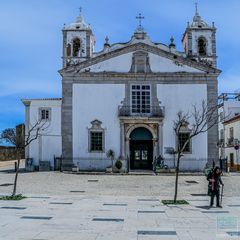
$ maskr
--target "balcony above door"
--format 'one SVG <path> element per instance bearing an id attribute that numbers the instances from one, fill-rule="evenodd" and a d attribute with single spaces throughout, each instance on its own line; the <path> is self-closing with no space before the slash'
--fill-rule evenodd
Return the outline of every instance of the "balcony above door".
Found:
<path id="1" fill-rule="evenodd" d="M 155 118 L 163 118 L 164 116 L 164 107 L 160 106 L 154 106 L 138 107 L 126 106 L 122 105 L 124 106 L 119 106 L 118 111 L 119 118 L 120 117 L 127 117 L 134 118 L 138 117 Z"/>

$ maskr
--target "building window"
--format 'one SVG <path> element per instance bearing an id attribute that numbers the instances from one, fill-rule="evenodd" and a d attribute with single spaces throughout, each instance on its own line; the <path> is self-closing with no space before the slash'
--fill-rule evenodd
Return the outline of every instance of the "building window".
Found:
<path id="1" fill-rule="evenodd" d="M 130 72 L 141 73 L 151 72 L 149 61 L 149 58 L 148 53 L 147 53 L 143 51 L 138 51 L 134 53 L 133 52 L 132 64 Z"/>
<path id="2" fill-rule="evenodd" d="M 139 114 L 141 113 L 146 114 L 150 113 L 151 95 L 151 90 L 150 85 L 132 85 L 132 91 L 131 89 L 132 97 L 132 113 L 135 114 Z"/>
<path id="3" fill-rule="evenodd" d="M 178 148 L 181 149 L 182 149 L 182 148 L 187 140 L 189 139 L 190 133 L 180 133 L 178 137 Z M 191 146 L 190 141 L 189 141 L 186 146 L 183 152 L 188 153 L 192 152 L 191 151 Z"/>
<path id="4" fill-rule="evenodd" d="M 223 145 L 224 143 L 224 131 L 222 128 L 220 131 L 220 145 Z"/>
<path id="5" fill-rule="evenodd" d="M 81 43 L 80 39 L 77 38 L 73 40 L 73 57 L 79 57 L 80 47 L 81 47 Z"/>
<path id="6" fill-rule="evenodd" d="M 101 132 L 93 132 L 93 131 L 89 134 L 91 135 L 90 138 L 91 138 L 90 143 L 91 141 L 90 147 L 90 151 L 103 151 L 103 133 Z"/>
<path id="7" fill-rule="evenodd" d="M 230 128 L 229 129 L 229 135 L 228 144 L 229 146 L 233 146 L 237 144 L 236 143 L 234 139 L 234 128 L 232 127 Z"/>
<path id="8" fill-rule="evenodd" d="M 51 116 L 51 109 L 49 108 L 40 108 L 39 113 L 40 117 L 39 115 L 40 120 L 50 120 Z"/>
<path id="9" fill-rule="evenodd" d="M 207 55 L 206 46 L 206 42 L 205 38 L 202 38 L 202 37 L 198 39 L 198 51 L 200 56 L 206 56 Z"/>
<path id="10" fill-rule="evenodd" d="M 88 129 L 89 133 L 88 135 L 89 137 L 89 152 L 103 152 L 106 150 L 104 149 L 105 143 L 105 134 L 104 130 L 101 126 L 102 122 L 98 120 L 91 121 L 92 127 Z"/>
<path id="11" fill-rule="evenodd" d="M 232 126 L 229 130 L 229 138 L 232 139 L 234 138 L 234 128 Z"/>

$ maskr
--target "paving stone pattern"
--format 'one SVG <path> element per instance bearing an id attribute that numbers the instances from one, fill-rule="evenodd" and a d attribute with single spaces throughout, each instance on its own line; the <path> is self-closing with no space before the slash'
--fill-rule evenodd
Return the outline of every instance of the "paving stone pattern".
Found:
<path id="1" fill-rule="evenodd" d="M 22 216 L 21 219 L 25 219 L 38 220 L 49 220 L 53 217 L 36 216 Z"/>
<path id="2" fill-rule="evenodd" d="M 125 219 L 113 218 L 93 218 L 92 221 L 108 222 L 123 222 L 124 220 Z"/>
<path id="3" fill-rule="evenodd" d="M 198 182 L 193 180 L 194 181 L 187 180 L 186 183 L 194 184 L 198 184 Z"/>
<path id="4" fill-rule="evenodd" d="M 194 193 L 190 195 L 197 197 L 202 196 L 207 196 L 207 194 L 203 193 L 196 194 Z"/>
<path id="5" fill-rule="evenodd" d="M 69 192 L 74 193 L 85 193 L 85 191 L 72 190 Z"/>
<path id="6" fill-rule="evenodd" d="M 127 206 L 127 204 L 121 204 L 115 203 L 117 204 L 113 203 L 105 203 L 102 205 L 107 206 Z"/>
<path id="7" fill-rule="evenodd" d="M 8 183 L 3 183 L 5 184 L 0 184 L 0 187 L 5 187 L 12 186 L 14 184 Z"/>
<path id="8" fill-rule="evenodd" d="M 172 199 L 173 195 L 172 187 L 174 183 L 174 177 L 166 176 L 95 176 L 98 184 L 88 183 L 89 176 L 75 175 L 60 173 L 41 173 L 20 174 L 18 189 L 29 198 L 18 201 L 0 201 L 0 240 L 75 240 L 79 239 L 88 240 L 189 240 L 239 239 L 240 234 L 240 192 L 237 185 L 232 184 L 240 181 L 240 176 L 235 176 L 222 177 L 225 184 L 225 195 L 223 199 L 223 208 L 221 209 L 215 207 L 208 209 L 209 197 L 203 194 L 208 188 L 204 176 L 180 176 L 179 189 L 179 199 L 185 199 L 189 201 L 189 205 L 172 205 L 166 206 L 162 204 L 160 200 Z M 0 173 L 0 183 L 9 182 L 15 175 Z M 12 186 L 0 188 L 0 195 L 11 193 Z M 196 181 L 200 184 L 186 184 L 186 181 Z M 77 189 L 85 192 L 80 195 Z"/>
<path id="9" fill-rule="evenodd" d="M 19 210 L 24 210 L 27 208 L 23 207 L 1 207 L 1 209 L 6 209 Z"/>
<path id="10" fill-rule="evenodd" d="M 166 236 L 171 235 L 176 235 L 176 232 L 174 231 L 138 231 L 138 235 L 162 235 Z"/>
<path id="11" fill-rule="evenodd" d="M 55 205 L 53 204 L 58 205 L 71 205 L 74 203 L 68 202 L 51 202 L 48 204 L 52 204 Z"/>

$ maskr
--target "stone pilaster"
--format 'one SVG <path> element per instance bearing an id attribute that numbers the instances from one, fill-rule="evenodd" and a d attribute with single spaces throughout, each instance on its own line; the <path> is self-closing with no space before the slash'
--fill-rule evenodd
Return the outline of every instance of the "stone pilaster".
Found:
<path id="1" fill-rule="evenodd" d="M 209 130 L 207 134 L 208 134 L 208 161 L 212 162 L 213 161 L 218 164 L 219 155 L 218 146 L 217 148 L 218 136 L 218 124 L 217 124 L 210 129 Z M 210 107 L 215 105 L 216 107 L 218 99 L 217 89 L 218 85 L 217 78 L 209 78 L 207 84 L 207 99 L 209 106 Z M 215 112 L 215 116 L 216 115 L 219 113 Z"/>
<path id="2" fill-rule="evenodd" d="M 67 64 L 66 63 L 67 59 L 66 58 L 66 52 L 67 38 L 67 32 L 63 30 L 62 32 L 63 34 L 63 42 L 62 55 L 63 53 L 62 58 L 62 64 L 63 68 L 65 68 Z"/>
<path id="3" fill-rule="evenodd" d="M 91 57 L 91 35 L 89 31 L 87 31 L 86 34 L 86 57 L 89 58 Z"/>
<path id="4" fill-rule="evenodd" d="M 216 67 L 217 67 L 217 63 L 216 48 L 216 30 L 213 30 L 212 33 L 212 53 L 213 57 L 212 55 L 213 61 L 213 66 Z"/>
<path id="5" fill-rule="evenodd" d="M 70 167 L 72 163 L 73 165 L 73 154 L 72 137 L 73 139 L 72 132 L 72 81 L 66 81 L 63 77 L 62 90 L 62 97 L 63 95 L 62 102 L 62 148 L 63 166 L 63 170 L 71 170 Z"/>
<path id="6" fill-rule="evenodd" d="M 193 53 L 192 42 L 192 32 L 188 31 L 187 35 L 188 33 L 188 54 L 190 57 Z"/>
<path id="7" fill-rule="evenodd" d="M 161 123 L 159 123 L 158 134 L 158 155 L 163 155 L 163 124 Z"/>
<path id="8" fill-rule="evenodd" d="M 128 171 L 130 168 L 130 139 L 129 138 L 125 138 L 125 156 L 128 161 L 127 162 L 128 166 L 127 167 Z"/>
<path id="9" fill-rule="evenodd" d="M 125 140 L 124 131 L 125 133 L 124 127 L 124 123 L 122 122 L 120 122 L 120 149 L 121 159 L 125 159 L 125 153 L 124 151 L 125 147 L 124 146 L 125 142 L 124 138 Z"/>
<path id="10" fill-rule="evenodd" d="M 25 138 L 26 136 L 29 132 L 30 120 L 30 106 L 31 102 L 30 101 L 26 101 L 24 102 L 25 108 Z M 25 158 L 29 158 L 30 155 L 29 150 L 29 144 L 25 149 Z"/>
<path id="11" fill-rule="evenodd" d="M 157 156 L 158 158 L 158 140 L 157 139 L 153 139 L 153 161 Z"/>

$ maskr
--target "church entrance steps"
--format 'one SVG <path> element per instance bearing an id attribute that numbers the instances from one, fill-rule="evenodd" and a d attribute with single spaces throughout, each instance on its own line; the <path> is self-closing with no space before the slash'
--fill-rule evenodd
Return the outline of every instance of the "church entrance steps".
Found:
<path id="1" fill-rule="evenodd" d="M 97 172 L 83 171 L 75 172 L 67 171 L 63 171 L 63 173 L 67 174 L 84 175 L 93 175 L 91 176 L 98 175 L 106 175 L 111 176 L 130 175 L 137 176 L 141 175 L 150 176 L 175 176 L 175 173 L 171 172 L 155 173 L 151 170 L 131 170 L 128 172 L 115 173 Z M 180 171 L 179 176 L 202 176 L 205 174 L 202 172 L 181 172 Z"/>
<path id="2" fill-rule="evenodd" d="M 151 170 L 130 170 L 128 173 L 128 175 L 155 175 L 155 173 Z"/>

